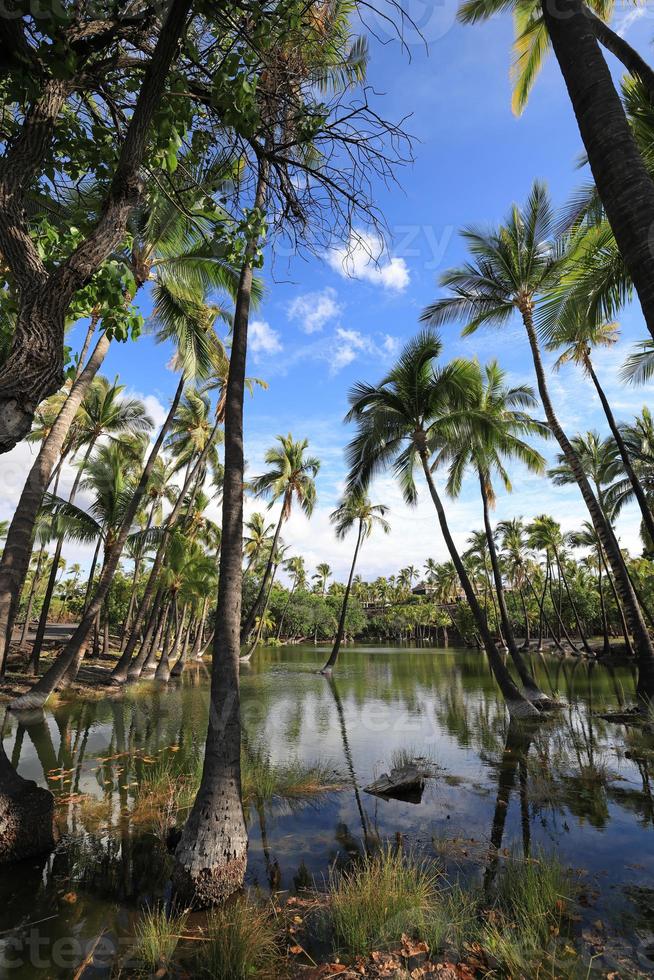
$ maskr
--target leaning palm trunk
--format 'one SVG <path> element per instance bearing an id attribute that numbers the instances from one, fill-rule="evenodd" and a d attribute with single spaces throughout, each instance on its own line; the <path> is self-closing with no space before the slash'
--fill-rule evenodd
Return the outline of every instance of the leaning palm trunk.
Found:
<path id="1" fill-rule="evenodd" d="M 134 680 L 141 674 L 131 670 L 132 657 L 138 641 L 139 631 L 157 585 L 159 574 L 165 558 L 169 533 L 175 525 L 181 513 L 187 493 L 201 471 L 215 439 L 221 421 L 218 418 L 204 448 L 187 474 L 175 504 L 165 523 L 163 535 L 158 547 L 145 590 L 132 625 L 130 637 L 111 675 L 111 683 L 124 683 L 130 674 Z M 169 413 L 168 419 L 172 422 L 173 415 Z"/>
<path id="2" fill-rule="evenodd" d="M 345 627 L 348 603 L 352 585 L 356 563 L 363 538 L 364 527 L 363 523 L 360 519 L 356 544 L 347 584 L 343 599 L 336 637 L 329 658 L 322 669 L 321 673 L 331 676 L 333 669 L 336 664 L 345 631 Z"/>
<path id="3" fill-rule="evenodd" d="M 532 353 L 539 391 L 549 425 L 576 480 L 607 559 L 613 573 L 616 588 L 620 597 L 634 640 L 637 656 L 641 664 L 654 664 L 654 648 L 639 605 L 618 543 L 610 523 L 606 518 L 585 474 L 578 456 L 559 422 L 550 399 L 533 320 L 533 311 L 530 304 L 524 304 L 521 310 Z M 654 276 L 651 287 L 654 291 Z M 652 324 L 654 328 L 654 309 Z"/>
<path id="4" fill-rule="evenodd" d="M 4 664 L 10 641 L 19 598 L 28 570 L 35 522 L 47 487 L 76 413 L 91 384 L 106 354 L 110 341 L 104 334 L 98 341 L 86 365 L 75 382 L 37 456 L 28 476 L 9 528 L 0 565 L 0 676 L 4 671 Z"/>
<path id="5" fill-rule="evenodd" d="M 263 605 L 254 637 L 246 654 L 239 659 L 243 662 L 246 662 L 250 660 L 256 648 L 261 640 L 265 615 L 267 611 L 278 567 L 277 564 L 274 563 L 267 592 L 265 596 Z"/>
<path id="6" fill-rule="evenodd" d="M 257 618 L 261 615 L 269 588 L 271 576 L 273 572 L 273 564 L 284 519 L 286 506 L 284 501 L 273 539 L 270 550 L 270 555 L 267 562 L 258 593 L 252 606 L 247 616 L 241 631 L 241 643 L 246 641 L 253 629 Z"/>
<path id="7" fill-rule="evenodd" d="M 607 613 L 603 582 L 603 560 L 599 548 L 597 549 L 598 567 L 598 589 L 600 605 L 601 621 L 603 640 L 603 653 L 606 658 L 611 654 L 611 648 Z"/>
<path id="8" fill-rule="evenodd" d="M 208 596 L 205 596 L 203 600 L 202 609 L 199 622 L 197 627 L 191 652 L 191 656 L 193 660 L 197 660 L 202 659 L 204 634 L 207 614 L 208 602 Z"/>
<path id="9" fill-rule="evenodd" d="M 479 477 L 483 506 L 485 530 L 501 621 L 504 629 L 504 634 L 510 655 L 521 681 L 526 697 L 540 707 L 552 705 L 551 699 L 541 691 L 535 679 L 527 667 L 518 649 L 508 611 L 500 567 L 490 519 L 488 495 L 486 481 L 484 474 L 480 472 Z"/>
<path id="10" fill-rule="evenodd" d="M 432 477 L 426 450 L 422 449 L 420 453 L 423 469 L 433 503 L 436 509 L 441 531 L 473 616 L 477 630 L 483 644 L 492 672 L 504 698 L 510 717 L 522 717 L 537 716 L 539 713 L 536 707 L 519 691 L 498 652 L 490 632 L 486 618 L 480 606 L 472 584 L 451 536 L 444 509 Z"/>
<path id="11" fill-rule="evenodd" d="M 225 453 L 222 516 L 222 537 L 212 670 L 210 711 L 201 784 L 176 852 L 173 879 L 176 890 L 188 904 L 210 905 L 220 901 L 241 887 L 245 873 L 248 837 L 242 808 L 240 756 L 241 750 L 241 727 L 239 673 L 243 546 L 243 485 L 244 481 L 243 414 L 249 314 L 251 302 L 254 260 L 258 245 L 258 236 L 253 234 L 247 242 L 235 307 L 230 364 L 225 401 Z M 263 211 L 266 196 L 267 162 L 260 161 L 254 207 L 259 214 Z"/>
<path id="12" fill-rule="evenodd" d="M 632 460 L 603 389 L 596 375 L 589 357 L 586 362 L 586 368 L 597 392 L 623 464 L 625 472 L 630 483 L 640 510 L 642 520 L 650 538 L 654 543 L 654 516 L 651 511 L 642 485 L 633 468 Z"/>
<path id="13" fill-rule="evenodd" d="M 25 619 L 19 643 L 19 650 L 24 651 L 26 644 L 32 615 L 33 607 L 40 578 L 46 551 L 44 544 L 39 551 L 33 578 L 28 597 Z"/>
<path id="14" fill-rule="evenodd" d="M 541 0 L 544 21 L 569 94 L 597 189 L 627 269 L 637 291 L 648 329 L 654 337 L 654 261 L 651 248 L 651 229 L 654 222 L 654 186 L 638 149 L 608 67 L 599 47 L 592 21 L 586 16 L 581 0 L 560 0 L 556 6 Z"/>
<path id="15" fill-rule="evenodd" d="M 56 583 L 56 579 L 64 541 L 64 534 L 62 530 L 58 536 L 57 542 L 52 560 L 52 565 L 41 610 L 30 661 L 32 673 L 36 675 L 38 672 L 41 652 L 53 594 Z M 94 441 L 91 441 L 88 447 L 72 486 L 69 496 L 69 504 L 74 503 L 84 469 L 94 446 Z"/>
<path id="16" fill-rule="evenodd" d="M 179 383 L 168 415 L 157 436 L 144 467 L 137 487 L 126 509 L 125 514 L 108 555 L 105 552 L 105 560 L 93 599 L 88 605 L 77 628 L 65 648 L 46 673 L 29 692 L 13 701 L 9 707 L 13 710 L 22 710 L 42 707 L 48 698 L 63 682 L 70 669 L 85 648 L 88 636 L 98 615 L 102 609 L 135 517 L 147 487 L 156 461 L 182 395 L 184 387 L 183 377 Z"/>
<path id="17" fill-rule="evenodd" d="M 558 553 L 555 553 L 559 577 L 563 583 L 566 595 L 573 614 L 582 645 L 586 653 L 593 653 L 588 643 L 579 614 L 570 589 L 566 574 Z"/>

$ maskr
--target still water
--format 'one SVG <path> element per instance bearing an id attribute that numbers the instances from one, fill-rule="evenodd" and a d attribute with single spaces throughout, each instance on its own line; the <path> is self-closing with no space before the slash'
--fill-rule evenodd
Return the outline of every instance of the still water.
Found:
<path id="1" fill-rule="evenodd" d="M 483 657 L 475 651 L 374 647 L 346 648 L 333 683 L 316 673 L 328 651 L 310 646 L 260 650 L 242 672 L 243 718 L 249 744 L 264 745 L 274 761 L 322 761 L 341 774 L 342 788 L 301 803 L 277 801 L 249 809 L 249 885 L 261 889 L 293 889 L 312 880 L 321 885 L 330 868 L 360 850 L 365 839 L 402 837 L 406 845 L 438 856 L 446 868 L 468 876 L 488 873 L 489 854 L 553 852 L 580 875 L 582 924 L 589 932 L 608 929 L 603 965 L 628 951 L 646 972 L 654 920 L 654 737 L 599 718 L 600 713 L 632 702 L 635 679 L 630 667 L 608 668 L 579 661 L 534 657 L 531 664 L 543 688 L 565 701 L 564 711 L 528 732 L 512 730 Z M 23 725 L 10 718 L 5 725 L 5 750 L 22 775 L 49 787 L 56 797 L 61 841 L 49 857 L 0 871 L 0 977 L 72 977 L 97 937 L 119 950 L 131 937 L 140 907 L 167 897 L 169 858 L 163 839 L 164 815 L 137 807 L 139 785 L 151 768 L 172 757 L 180 772 L 197 765 L 208 717 L 208 672 L 204 666 L 161 688 L 150 682 L 127 690 L 118 697 L 60 703 Z M 392 754 L 401 749 L 426 757 L 436 765 L 420 803 L 384 801 L 363 792 L 366 785 L 389 768 Z M 110 975 L 108 969 L 83 972 L 85 977 Z"/>

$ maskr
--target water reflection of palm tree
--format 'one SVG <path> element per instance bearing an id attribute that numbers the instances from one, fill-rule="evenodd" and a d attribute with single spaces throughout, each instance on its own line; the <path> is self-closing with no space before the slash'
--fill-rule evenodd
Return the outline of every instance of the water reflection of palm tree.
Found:
<path id="1" fill-rule="evenodd" d="M 353 759 L 350 746 L 343 707 L 339 692 L 333 675 L 326 675 L 329 688 L 332 694 L 337 714 L 347 769 L 352 785 L 361 823 L 364 844 L 367 852 L 370 842 L 376 838 L 376 833 L 371 829 L 369 820 L 362 803 L 361 795 L 353 763 Z"/>
<path id="2" fill-rule="evenodd" d="M 505 743 L 498 770 L 498 782 L 496 799 L 491 829 L 489 861 L 484 874 L 484 889 L 488 890 L 492 886 L 497 870 L 511 794 L 516 782 L 516 775 L 520 770 L 520 791 L 521 819 L 524 855 L 528 857 L 530 846 L 530 822 L 528 803 L 528 780 L 527 759 L 532 737 L 528 729 L 518 723 L 511 722 L 507 730 Z"/>

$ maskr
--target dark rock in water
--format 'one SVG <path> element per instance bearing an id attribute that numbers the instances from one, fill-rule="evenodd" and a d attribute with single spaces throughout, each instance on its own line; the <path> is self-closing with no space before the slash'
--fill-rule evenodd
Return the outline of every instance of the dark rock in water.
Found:
<path id="1" fill-rule="evenodd" d="M 385 773 L 364 789 L 365 792 L 382 798 L 395 799 L 417 804 L 421 802 L 423 792 L 426 779 L 433 775 L 427 769 L 410 764 L 391 769 L 390 773 Z"/>

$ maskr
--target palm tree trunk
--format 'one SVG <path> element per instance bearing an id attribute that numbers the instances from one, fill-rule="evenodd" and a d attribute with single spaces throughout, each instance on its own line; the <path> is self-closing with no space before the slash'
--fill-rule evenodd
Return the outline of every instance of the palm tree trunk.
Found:
<path id="1" fill-rule="evenodd" d="M 637 657 L 640 662 L 654 662 L 654 648 L 639 605 L 617 540 L 610 524 L 607 520 L 584 472 L 578 456 L 559 423 L 550 398 L 533 321 L 533 312 L 531 306 L 521 309 L 532 353 L 539 391 L 549 425 L 576 480 L 607 559 L 613 573 L 616 588 L 620 597 L 634 640 Z M 654 275 L 650 284 L 654 301 Z M 561 0 L 566 6 L 574 0 Z M 572 21 L 565 20 L 565 30 Z M 654 328 L 654 311 L 653 307 L 652 327 Z M 563 26 L 562 22 L 557 25 L 557 30 Z"/>
<path id="2" fill-rule="evenodd" d="M 184 640 L 179 658 L 178 658 L 171 671 L 171 677 L 180 677 L 186 666 L 193 616 L 189 616 L 189 621 L 185 629 L 185 623 L 187 608 L 186 603 L 182 609 L 180 627 L 180 640 L 183 635 Z"/>
<path id="3" fill-rule="evenodd" d="M 24 622 L 18 649 L 22 651 L 25 647 L 27 639 L 36 592 L 39 582 L 41 572 L 46 551 L 45 544 L 40 548 L 34 574 L 29 593 Z"/>
<path id="4" fill-rule="evenodd" d="M 35 522 L 47 487 L 76 413 L 92 382 L 107 352 L 110 340 L 103 334 L 99 339 L 86 365 L 72 387 L 31 468 L 9 528 L 0 565 L 0 677 L 4 672 L 4 666 L 13 628 L 18 602 L 29 566 Z"/>
<path id="5" fill-rule="evenodd" d="M 191 653 L 191 656 L 193 660 L 201 659 L 200 652 L 202 648 L 207 613 L 208 601 L 208 596 L 205 596 L 203 601 L 202 610 Z"/>
<path id="6" fill-rule="evenodd" d="M 297 582 L 297 578 L 294 578 L 293 585 L 290 591 L 281 616 L 276 636 L 276 638 L 279 642 L 281 635 L 282 629 L 285 617 L 294 593 Z"/>
<path id="7" fill-rule="evenodd" d="M 480 490 L 483 504 L 484 524 L 500 614 L 509 653 L 522 683 L 525 694 L 528 699 L 542 707 L 551 704 L 551 699 L 541 691 L 535 679 L 527 667 L 518 649 L 513 630 L 508 613 L 502 578 L 493 531 L 490 519 L 487 487 L 485 475 L 479 470 Z"/>
<path id="8" fill-rule="evenodd" d="M 161 609 L 164 595 L 163 590 L 159 588 L 153 600 L 145 630 L 141 638 L 141 644 L 139 652 L 130 662 L 126 678 L 134 682 L 139 679 L 144 669 L 161 623 Z M 130 642 L 134 641 L 134 650 L 140 634 L 133 628 L 130 638 Z"/>
<path id="9" fill-rule="evenodd" d="M 52 566 L 40 615 L 30 661 L 32 673 L 36 675 L 38 673 L 41 651 L 46 628 L 60 560 L 64 542 L 64 534 L 62 530 L 58 537 L 56 546 L 52 561 Z M 91 440 L 82 460 L 69 494 L 69 503 L 74 503 L 83 472 L 95 444 L 95 440 Z"/>
<path id="10" fill-rule="evenodd" d="M 524 631 L 525 635 L 522 649 L 526 651 L 530 650 L 531 638 L 530 624 L 527 604 L 523 589 L 521 585 L 517 585 L 522 607 L 524 623 Z"/>
<path id="11" fill-rule="evenodd" d="M 359 524 L 356 544 L 347 584 L 343 599 L 337 632 L 330 656 L 322 669 L 321 673 L 331 675 L 336 664 L 345 629 L 347 609 L 356 564 L 363 537 L 364 526 L 363 521 L 359 520 Z"/>
<path id="12" fill-rule="evenodd" d="M 23 778 L 17 774 L 7 757 L 0 736 L 0 865 L 25 859 L 51 850 L 55 843 L 54 810 L 54 797 L 49 791 L 40 787 L 34 782 Z"/>
<path id="13" fill-rule="evenodd" d="M 606 605 L 603 586 L 603 560 L 599 548 L 597 549 L 598 563 L 598 588 L 600 604 L 601 622 L 603 641 L 603 653 L 605 657 L 610 656 L 611 650 Z"/>
<path id="14" fill-rule="evenodd" d="M 564 587 L 571 609 L 573 613 L 583 648 L 587 653 L 593 653 L 588 643 L 578 612 L 577 608 L 572 595 L 562 562 L 559 557 L 558 553 L 555 554 L 558 570 L 560 578 L 563 583 Z"/>
<path id="15" fill-rule="evenodd" d="M 160 571 L 165 558 L 169 533 L 175 525 L 181 513 L 186 496 L 190 487 L 208 455 L 218 430 L 220 422 L 216 420 L 211 434 L 204 448 L 196 460 L 190 472 L 186 478 L 172 510 L 166 521 L 161 541 L 159 545 L 137 613 L 132 626 L 130 637 L 112 673 L 111 678 L 112 683 L 124 683 L 130 672 L 130 666 L 134 650 L 138 641 L 138 634 L 145 615 L 156 587 Z M 172 416 L 169 412 L 168 419 L 172 422 Z"/>
<path id="16" fill-rule="evenodd" d="M 538 716 L 538 711 L 534 706 L 518 689 L 497 650 L 490 632 L 485 615 L 480 606 L 469 578 L 451 535 L 442 503 L 433 480 L 426 451 L 422 450 L 420 454 L 424 473 L 432 500 L 436 509 L 441 530 L 451 559 L 454 565 L 485 649 L 492 672 L 505 700 L 510 717 Z"/>
<path id="17" fill-rule="evenodd" d="M 177 597 L 175 597 L 170 605 L 165 638 L 160 659 L 155 672 L 155 680 L 165 682 L 169 681 L 170 675 L 170 656 L 175 642 L 176 644 L 179 633 L 179 612 L 178 608 Z"/>
<path id="18" fill-rule="evenodd" d="M 574 111 L 597 189 L 627 268 L 638 294 L 648 330 L 654 337 L 654 259 L 651 248 L 651 229 L 654 222 L 654 187 L 632 134 L 623 105 L 597 41 L 594 24 L 586 15 L 581 0 L 558 0 L 556 6 L 541 0 L 544 20 Z M 622 582 L 617 587 L 623 591 Z"/>
<path id="19" fill-rule="evenodd" d="M 30 671 L 36 675 L 39 669 L 40 657 L 52 598 L 56 582 L 64 535 L 60 535 L 53 555 L 51 568 L 44 597 L 30 659 Z"/>
<path id="20" fill-rule="evenodd" d="M 620 431 L 607 398 L 593 368 L 592 363 L 588 357 L 586 367 L 597 392 L 623 464 L 625 472 L 631 485 L 640 510 L 643 522 L 652 541 L 654 542 L 654 516 L 649 508 L 643 487 L 634 470 L 629 452 Z"/>
<path id="21" fill-rule="evenodd" d="M 241 631 L 241 643 L 245 642 L 252 631 L 256 620 L 261 614 L 266 595 L 268 591 L 272 568 L 282 526 L 284 522 L 285 506 L 284 500 L 271 546 L 270 553 L 265 570 L 257 596 L 247 616 Z"/>
<path id="22" fill-rule="evenodd" d="M 244 482 L 243 411 L 249 315 L 251 302 L 254 260 L 259 242 L 254 233 L 247 242 L 235 306 L 230 363 L 225 402 L 225 452 L 222 515 L 222 537 L 211 687 L 211 705 L 201 785 L 175 854 L 174 885 L 187 904 L 208 905 L 221 901 L 240 887 L 244 879 L 248 841 L 242 806 L 240 761 L 241 731 L 239 672 L 243 550 L 243 486 Z M 254 206 L 257 213 L 263 213 L 266 197 L 268 163 L 260 159 Z"/>
<path id="23" fill-rule="evenodd" d="M 560 601 L 561 597 L 561 580 L 559 575 L 559 603 L 555 599 L 552 584 L 552 580 L 551 576 L 549 588 L 550 592 L 550 597 L 556 618 L 555 621 L 558 625 L 558 644 L 559 648 L 563 649 L 561 642 L 561 636 L 563 635 L 570 648 L 577 653 L 579 651 L 572 638 L 564 622 L 562 615 L 562 609 Z"/>
<path id="24" fill-rule="evenodd" d="M 182 395 L 185 382 L 181 377 L 167 417 L 153 445 L 135 491 L 129 503 L 114 542 L 105 560 L 94 596 L 84 612 L 80 623 L 65 648 L 49 669 L 31 690 L 11 703 L 11 710 L 22 710 L 42 707 L 48 698 L 63 682 L 68 671 L 85 645 L 89 633 L 98 614 L 102 608 L 120 559 L 121 554 L 152 473 L 156 461 Z"/>

